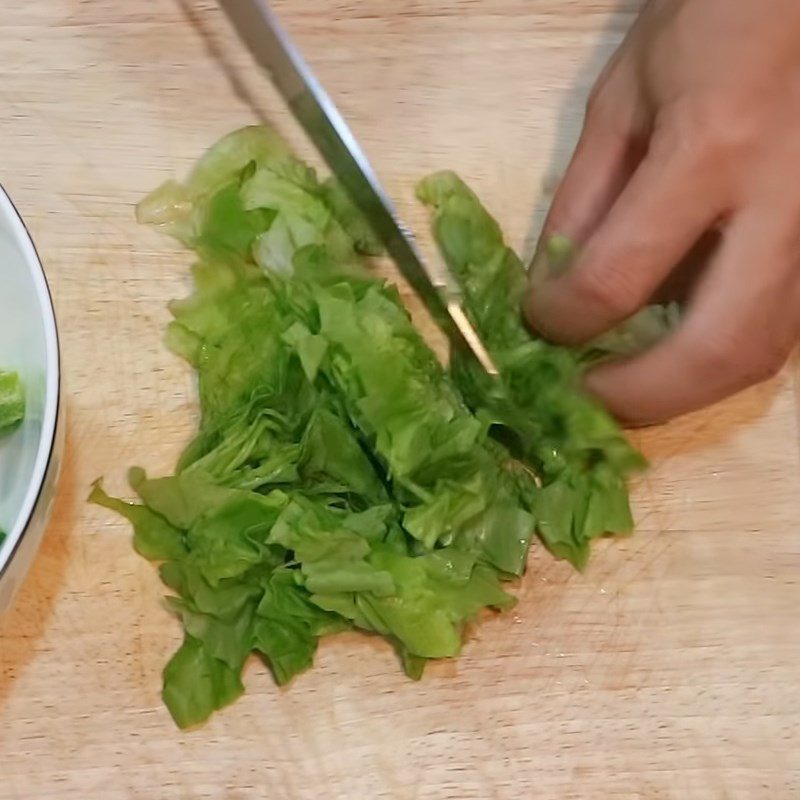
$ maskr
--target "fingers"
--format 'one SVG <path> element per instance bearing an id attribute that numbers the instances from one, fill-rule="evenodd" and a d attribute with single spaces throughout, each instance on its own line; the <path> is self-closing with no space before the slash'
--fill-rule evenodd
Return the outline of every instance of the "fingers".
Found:
<path id="1" fill-rule="evenodd" d="M 527 316 L 533 327 L 549 338 L 565 344 L 583 343 L 627 318 L 644 306 L 676 265 L 690 250 L 720 214 L 721 196 L 712 175 L 702 168 L 701 154 L 675 144 L 670 136 L 656 133 L 649 152 L 603 221 L 590 237 L 574 264 L 566 273 L 531 286 L 526 305 Z"/>
<path id="2" fill-rule="evenodd" d="M 557 189 L 543 228 L 542 240 L 556 232 L 576 243 L 584 242 L 608 211 L 630 178 L 641 156 L 634 137 L 634 118 L 635 98 L 626 94 L 619 101 L 628 109 L 618 114 L 604 105 L 589 105 L 581 136 L 566 172 Z"/>
<path id="3" fill-rule="evenodd" d="M 629 179 L 642 155 L 636 136 L 636 98 L 633 90 L 627 90 L 621 86 L 608 89 L 606 93 L 589 103 L 582 133 L 570 163 L 558 187 L 543 227 L 542 241 L 556 232 L 576 243 L 583 243 L 607 212 Z M 613 91 L 613 98 L 605 100 Z"/>
<path id="4" fill-rule="evenodd" d="M 790 232 L 797 229 L 794 220 L 777 231 L 773 215 L 747 211 L 735 220 L 708 272 L 697 289 L 683 327 L 662 343 L 630 361 L 601 366 L 587 377 L 587 387 L 618 417 L 629 424 L 646 424 L 658 422 L 701 408 L 769 377 L 783 366 L 800 334 L 800 281 L 797 270 L 800 251 Z"/>
<path id="5" fill-rule="evenodd" d="M 715 253 L 719 248 L 721 241 L 721 229 L 707 231 L 698 241 L 695 246 L 675 268 L 660 286 L 650 301 L 657 303 L 667 303 L 675 301 L 685 304 L 705 272 Z"/>

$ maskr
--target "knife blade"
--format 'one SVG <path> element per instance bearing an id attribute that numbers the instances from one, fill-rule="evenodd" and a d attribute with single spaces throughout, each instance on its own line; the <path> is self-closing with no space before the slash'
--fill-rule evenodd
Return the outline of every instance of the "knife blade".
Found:
<path id="1" fill-rule="evenodd" d="M 464 310 L 460 291 L 450 282 L 433 279 L 410 230 L 400 220 L 393 204 L 379 182 L 369 162 L 340 113 L 287 35 L 274 13 L 264 0 L 220 0 L 221 7 L 258 64 L 269 72 L 277 89 L 310 139 L 382 242 L 386 250 L 453 346 L 471 352 L 486 372 L 495 377 L 499 371 Z"/>

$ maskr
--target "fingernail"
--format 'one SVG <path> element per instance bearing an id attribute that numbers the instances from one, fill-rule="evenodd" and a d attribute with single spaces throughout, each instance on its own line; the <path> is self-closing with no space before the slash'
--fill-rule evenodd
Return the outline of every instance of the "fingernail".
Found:
<path id="1" fill-rule="evenodd" d="M 577 254 L 577 248 L 569 238 L 560 234 L 553 234 L 540 240 L 529 269 L 529 277 L 531 282 L 535 284 L 545 280 L 563 275 L 574 261 Z"/>
<path id="2" fill-rule="evenodd" d="M 562 272 L 566 270 L 574 260 L 577 253 L 577 246 L 567 237 L 560 234 L 555 234 L 548 237 L 546 244 L 546 252 L 553 269 Z"/>

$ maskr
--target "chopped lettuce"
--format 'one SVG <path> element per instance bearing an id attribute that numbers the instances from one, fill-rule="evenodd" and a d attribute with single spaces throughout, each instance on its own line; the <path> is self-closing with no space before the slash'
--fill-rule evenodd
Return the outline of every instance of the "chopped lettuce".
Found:
<path id="1" fill-rule="evenodd" d="M 0 370 L 0 437 L 11 433 L 23 420 L 25 413 L 25 394 L 23 385 L 17 373 Z"/>
<path id="2" fill-rule="evenodd" d="M 468 313 L 490 349 L 503 376 L 503 387 L 488 378 L 471 359 L 455 354 L 452 370 L 453 379 L 472 411 L 491 426 L 492 435 L 508 447 L 513 456 L 531 468 L 542 482 L 541 490 L 530 493 L 530 504 L 542 539 L 555 555 L 566 558 L 580 568 L 587 562 L 590 540 L 608 533 L 629 533 L 634 525 L 628 504 L 627 477 L 645 464 L 609 415 L 578 389 L 582 365 L 580 355 L 549 344 L 528 332 L 519 310 L 528 280 L 520 259 L 504 242 L 501 230 L 471 190 L 454 173 L 444 172 L 429 176 L 418 185 L 418 198 L 432 209 L 434 234 L 450 269 L 462 286 Z"/>
<path id="3" fill-rule="evenodd" d="M 462 360 L 445 371 L 415 329 L 394 288 L 371 275 L 363 256 L 380 251 L 374 235 L 335 182 L 322 182 L 267 129 L 247 127 L 226 137 L 203 157 L 185 184 L 167 183 L 138 207 L 139 220 L 160 226 L 196 251 L 193 296 L 173 304 L 167 343 L 197 371 L 201 410 L 200 428 L 170 477 L 150 478 L 139 468 L 128 473 L 137 504 L 110 498 L 97 483 L 90 498 L 132 522 L 136 551 L 160 564 L 160 575 L 172 593 L 168 604 L 183 623 L 186 640 L 164 670 L 164 701 L 180 727 L 197 724 L 241 694 L 241 667 L 251 653 L 265 660 L 279 685 L 311 666 L 319 638 L 351 627 L 379 634 L 392 643 L 408 676 L 420 679 L 427 659 L 458 656 L 467 624 L 485 609 L 506 609 L 515 602 L 503 583 L 523 573 L 532 536 L 536 529 L 554 553 L 582 565 L 590 537 L 631 527 L 624 478 L 640 462 L 609 418 L 581 395 L 576 386 L 578 366 L 573 355 L 530 338 L 515 309 L 524 283 L 518 261 L 472 194 L 455 177 L 428 180 L 422 196 L 437 207 L 436 228 L 442 248 L 466 287 L 471 310 L 503 367 L 509 392 L 495 392 Z"/>

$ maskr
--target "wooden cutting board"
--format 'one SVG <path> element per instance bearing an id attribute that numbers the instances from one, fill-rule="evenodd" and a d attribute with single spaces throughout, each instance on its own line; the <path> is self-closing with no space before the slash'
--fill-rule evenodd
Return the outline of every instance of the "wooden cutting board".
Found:
<path id="1" fill-rule="evenodd" d="M 354 633 L 325 642 L 313 670 L 282 691 L 256 663 L 246 670 L 247 696 L 194 733 L 178 733 L 159 699 L 160 670 L 179 639 L 179 626 L 159 602 L 163 591 L 152 567 L 132 553 L 128 526 L 84 501 L 92 479 L 105 475 L 109 489 L 124 492 L 124 469 L 138 463 L 155 473 L 168 471 L 194 425 L 194 391 L 189 373 L 161 344 L 167 300 L 187 292 L 187 257 L 178 247 L 134 223 L 132 205 L 167 177 L 179 177 L 220 134 L 263 116 L 299 143 L 287 112 L 235 41 L 213 3 L 197 0 L 41 0 L 4 7 L 0 37 L 0 176 L 30 225 L 52 281 L 61 329 L 68 410 L 68 456 L 54 522 L 14 609 L 0 624 L 0 798 L 27 800 L 228 798 L 398 800 L 670 798 L 707 800 L 800 797 L 799 469 L 795 372 L 694 417 L 638 437 L 654 466 L 635 490 L 639 532 L 629 540 L 599 544 L 589 570 L 580 576 L 536 547 L 514 612 L 481 626 L 457 663 L 435 666 L 420 685 L 405 680 L 387 647 Z M 529 253 L 555 180 L 571 153 L 592 79 L 631 21 L 639 4 L 597 0 L 284 0 L 275 5 L 349 120 L 412 224 L 425 227 L 411 190 L 416 179 L 434 169 L 455 168 L 477 189 L 521 252 Z M 235 75 L 252 102 L 243 102 L 225 69 Z"/>

